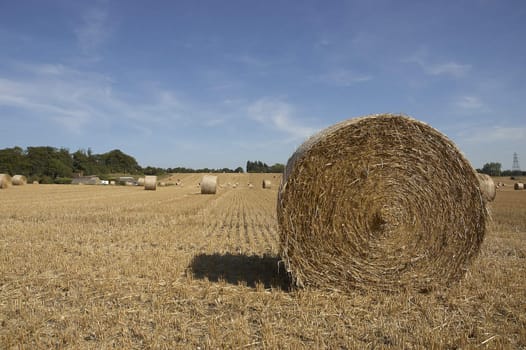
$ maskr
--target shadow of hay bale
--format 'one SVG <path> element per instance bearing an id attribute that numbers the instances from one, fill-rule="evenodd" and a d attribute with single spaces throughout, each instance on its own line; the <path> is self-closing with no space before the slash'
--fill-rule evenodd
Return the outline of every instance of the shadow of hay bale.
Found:
<path id="1" fill-rule="evenodd" d="M 203 279 L 207 278 L 209 281 L 216 282 L 223 280 L 231 284 L 237 285 L 243 283 L 250 287 L 255 288 L 257 283 L 262 283 L 266 289 L 271 288 L 278 288 L 284 291 L 290 291 L 291 286 L 291 282 L 283 266 L 280 266 L 280 259 L 275 256 L 263 255 L 265 256 L 238 254 L 200 254 L 195 256 L 190 263 L 189 268 L 195 278 L 199 279 Z"/>

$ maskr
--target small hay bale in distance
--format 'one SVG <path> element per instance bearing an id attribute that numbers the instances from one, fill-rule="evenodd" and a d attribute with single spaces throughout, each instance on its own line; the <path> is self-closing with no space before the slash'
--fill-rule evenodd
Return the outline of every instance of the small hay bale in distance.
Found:
<path id="1" fill-rule="evenodd" d="M 27 178 L 23 175 L 14 175 L 11 181 L 14 186 L 19 186 L 28 184 L 27 183 Z"/>
<path id="2" fill-rule="evenodd" d="M 218 182 L 218 180 L 217 176 L 211 175 L 204 175 L 200 183 L 200 186 L 201 194 L 216 194 Z"/>
<path id="3" fill-rule="evenodd" d="M 514 190 L 524 190 L 524 184 L 520 182 L 518 182 L 514 184 Z"/>
<path id="4" fill-rule="evenodd" d="M 272 185 L 270 180 L 263 180 L 262 183 L 262 188 L 265 189 L 271 189 Z"/>
<path id="5" fill-rule="evenodd" d="M 300 146 L 287 162 L 278 194 L 277 212 L 280 240 L 280 255 L 295 284 L 299 286 L 348 291 L 356 289 L 393 291 L 406 289 L 424 291 L 449 284 L 461 278 L 478 251 L 485 235 L 487 212 L 475 170 L 448 138 L 427 124 L 403 115 L 382 114 L 346 120 L 319 132 Z"/>
<path id="6" fill-rule="evenodd" d="M 7 174 L 0 174 L 0 189 L 5 189 L 9 187 L 12 183 L 11 182 L 11 177 Z"/>
<path id="7" fill-rule="evenodd" d="M 145 178 L 143 177 L 139 177 L 137 183 L 138 181 L 138 186 L 144 186 L 145 184 Z"/>
<path id="8" fill-rule="evenodd" d="M 477 175 L 480 183 L 480 188 L 484 199 L 489 202 L 494 200 L 496 195 L 496 188 L 495 184 L 490 176 L 485 174 L 478 173 Z"/>
<path id="9" fill-rule="evenodd" d="M 156 190 L 157 182 L 157 176 L 145 176 L 144 185 L 145 190 L 151 190 L 155 191 Z"/>

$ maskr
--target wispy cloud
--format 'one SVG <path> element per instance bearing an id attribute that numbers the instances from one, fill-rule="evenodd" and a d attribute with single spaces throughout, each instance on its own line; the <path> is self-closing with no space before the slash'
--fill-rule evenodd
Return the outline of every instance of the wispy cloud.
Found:
<path id="1" fill-rule="evenodd" d="M 262 98 L 248 106 L 248 114 L 252 119 L 269 126 L 279 131 L 289 135 L 293 140 L 303 139 L 311 135 L 315 132 L 315 129 L 303 125 L 294 118 L 294 107 L 291 105 L 278 99 L 272 98 Z"/>
<path id="2" fill-rule="evenodd" d="M 457 98 L 454 102 L 454 106 L 461 109 L 469 111 L 482 111 L 487 109 L 487 108 L 480 98 L 476 96 L 462 96 Z"/>
<path id="3" fill-rule="evenodd" d="M 88 10 L 83 14 L 81 23 L 74 29 L 78 45 L 84 54 L 91 55 L 95 55 L 100 47 L 107 39 L 109 35 L 109 29 L 108 20 L 109 14 L 107 8 L 101 5 Z"/>
<path id="4" fill-rule="evenodd" d="M 483 144 L 499 142 L 521 142 L 526 140 L 526 127 L 519 126 L 515 127 L 489 126 L 487 127 L 473 128 L 468 131 L 470 132 L 465 132 L 463 136 L 466 141 L 472 143 L 483 143 Z"/>
<path id="5" fill-rule="evenodd" d="M 136 101 L 133 96 L 124 97 L 120 94 L 114 94 L 112 87 L 113 83 L 111 78 L 98 73 L 81 71 L 61 65 L 24 63 L 15 66 L 21 75 L 14 78 L 0 78 L 0 106 L 5 106 L 17 109 L 23 114 L 48 122 L 68 131 L 79 134 L 86 133 L 85 129 L 102 128 L 107 128 L 117 123 L 122 127 L 134 128 L 146 132 L 153 127 L 160 125 L 166 125 L 187 115 L 187 107 L 184 102 L 180 100 L 174 92 L 161 89 L 153 89 L 144 93 L 140 102 Z"/>
<path id="6" fill-rule="evenodd" d="M 232 56 L 234 55 L 229 56 L 230 59 L 235 62 L 254 67 L 258 68 L 262 68 L 266 67 L 271 64 L 270 63 L 270 62 L 258 57 L 252 55 L 246 54 L 239 54 L 241 55 Z"/>
<path id="7" fill-rule="evenodd" d="M 353 71 L 345 69 L 336 69 L 320 76 L 319 80 L 327 84 L 340 87 L 347 87 L 359 83 L 365 82 L 370 80 L 373 78 L 369 75 L 357 73 Z"/>
<path id="8" fill-rule="evenodd" d="M 443 75 L 458 78 L 465 76 L 471 69 L 471 65 L 467 64 L 463 64 L 452 61 L 444 62 L 440 62 L 432 61 L 424 52 L 420 51 L 413 55 L 404 59 L 403 58 L 403 62 L 410 63 L 416 63 L 425 73 L 429 75 L 438 76 Z"/>

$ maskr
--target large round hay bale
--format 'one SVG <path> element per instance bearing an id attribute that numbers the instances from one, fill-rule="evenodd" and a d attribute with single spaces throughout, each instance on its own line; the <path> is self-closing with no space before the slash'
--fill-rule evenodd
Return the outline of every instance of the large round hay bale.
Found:
<path id="1" fill-rule="evenodd" d="M 11 182 L 11 177 L 7 174 L 0 174 L 0 189 L 5 189 L 9 187 L 12 183 Z"/>
<path id="2" fill-rule="evenodd" d="M 492 201 L 495 199 L 496 193 L 496 187 L 491 177 L 485 174 L 479 174 L 481 173 L 477 174 L 480 183 L 480 187 L 483 197 L 486 201 Z"/>
<path id="3" fill-rule="evenodd" d="M 144 177 L 140 177 L 139 179 L 138 177 L 138 186 L 144 186 L 145 184 L 145 179 Z"/>
<path id="4" fill-rule="evenodd" d="M 17 186 L 26 185 L 27 183 L 27 178 L 23 175 L 14 175 L 11 180 L 12 184 Z"/>
<path id="5" fill-rule="evenodd" d="M 201 194 L 216 194 L 218 182 L 217 180 L 217 176 L 209 175 L 204 175 L 200 183 Z"/>
<path id="6" fill-rule="evenodd" d="M 459 279 L 479 250 L 485 234 L 487 213 L 475 171 L 454 144 L 446 136 L 424 123 L 406 116 L 385 114 L 347 120 L 325 129 L 302 144 L 290 158 L 284 172 L 278 195 L 277 215 L 280 231 L 280 253 L 286 268 L 296 285 L 318 287 L 338 290 L 365 289 L 397 290 L 402 288 L 425 290 L 448 284 Z"/>
<path id="7" fill-rule="evenodd" d="M 157 182 L 157 176 L 145 176 L 144 185 L 145 190 L 156 190 Z"/>
<path id="8" fill-rule="evenodd" d="M 524 184 L 519 182 L 518 182 L 514 184 L 514 189 L 517 190 L 524 190 Z"/>
<path id="9" fill-rule="evenodd" d="M 262 183 L 262 188 L 265 189 L 270 189 L 272 185 L 270 180 L 263 180 Z"/>

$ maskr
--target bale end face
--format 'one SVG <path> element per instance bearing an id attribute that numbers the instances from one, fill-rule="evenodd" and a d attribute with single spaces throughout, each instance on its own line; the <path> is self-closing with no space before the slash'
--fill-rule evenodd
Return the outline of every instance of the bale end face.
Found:
<path id="1" fill-rule="evenodd" d="M 491 177 L 485 174 L 479 174 L 481 173 L 477 174 L 480 183 L 480 187 L 482 195 L 484 199 L 485 200 L 489 202 L 494 200 L 496 196 L 496 186 Z"/>
<path id="2" fill-rule="evenodd" d="M 343 290 L 362 289 L 398 290 L 402 288 L 427 289 L 434 285 L 446 285 L 462 277 L 467 267 L 478 252 L 485 233 L 487 213 L 483 196 L 475 171 L 452 142 L 439 132 L 426 124 L 405 116 L 387 114 L 364 117 L 345 121 L 322 131 L 301 145 L 288 161 L 278 193 L 277 214 L 280 233 L 280 253 L 287 269 L 297 285 Z"/>
<path id="3" fill-rule="evenodd" d="M 14 175 L 11 181 L 14 186 L 19 186 L 26 185 L 27 183 L 27 178 L 23 175 Z"/>
<path id="4" fill-rule="evenodd" d="M 217 176 L 209 175 L 204 175 L 200 183 L 200 186 L 201 194 L 216 194 L 217 190 L 218 183 Z"/>
<path id="5" fill-rule="evenodd" d="M 150 190 L 154 191 L 156 190 L 157 182 L 157 176 L 145 176 L 144 181 L 144 186 L 145 190 Z"/>
<path id="6" fill-rule="evenodd" d="M 5 189 L 12 185 L 11 181 L 11 177 L 7 174 L 0 174 L 0 189 Z"/>

